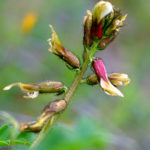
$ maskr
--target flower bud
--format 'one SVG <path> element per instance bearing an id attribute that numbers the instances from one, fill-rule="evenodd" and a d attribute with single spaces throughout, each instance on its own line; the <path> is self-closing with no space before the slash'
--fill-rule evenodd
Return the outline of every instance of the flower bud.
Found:
<path id="1" fill-rule="evenodd" d="M 125 86 L 129 84 L 130 83 L 130 79 L 127 74 L 113 73 L 108 75 L 109 79 L 113 85 L 118 86 Z"/>
<path id="2" fill-rule="evenodd" d="M 101 39 L 103 35 L 103 25 L 102 27 L 103 22 L 103 18 L 105 17 L 113 11 L 113 7 L 111 3 L 109 2 L 103 1 L 99 1 L 101 2 L 98 2 L 95 6 L 93 10 L 93 18 L 92 22 L 91 35 L 92 38 L 97 37 L 99 39 Z"/>
<path id="3" fill-rule="evenodd" d="M 113 7 L 111 3 L 106 1 L 102 1 L 98 2 L 94 7 L 93 12 L 93 20 L 95 23 L 96 21 L 98 25 L 99 24 L 103 18 L 113 11 Z"/>
<path id="4" fill-rule="evenodd" d="M 53 102 L 52 102 L 45 107 L 42 112 L 46 112 L 45 113 L 49 112 L 53 112 L 58 113 L 62 111 L 66 108 L 67 104 L 66 104 L 65 100 L 57 100 Z"/>
<path id="5" fill-rule="evenodd" d="M 96 75 L 97 74 L 92 74 L 88 76 L 86 80 L 87 82 L 87 84 L 92 85 L 96 85 L 98 83 L 98 79 Z"/>
<path id="6" fill-rule="evenodd" d="M 35 83 L 29 84 L 25 84 L 20 82 L 16 83 L 6 86 L 3 90 L 10 90 L 13 86 L 17 86 L 16 85 L 20 87 L 22 91 L 23 91 L 28 94 L 26 95 L 28 96 L 24 96 L 24 98 L 32 98 L 32 99 L 37 97 L 39 94 L 40 93 L 55 93 L 59 94 L 63 93 L 66 89 L 66 88 L 61 82 L 51 81 L 44 81 L 46 82 Z"/>
<path id="7" fill-rule="evenodd" d="M 87 14 L 89 15 L 85 16 L 84 21 L 84 44 L 90 46 L 91 46 L 92 42 L 91 38 L 91 34 L 92 20 L 92 14 L 90 10 L 87 10 Z"/>
<path id="8" fill-rule="evenodd" d="M 120 90 L 113 86 L 108 78 L 106 70 L 102 60 L 100 59 L 97 59 L 93 60 L 93 65 L 92 63 L 95 72 L 99 80 L 100 87 L 103 89 L 106 94 L 114 96 L 119 96 L 123 97 L 123 95 L 120 91 Z"/>
<path id="9" fill-rule="evenodd" d="M 78 68 L 80 67 L 80 63 L 78 58 L 71 52 L 67 50 L 62 46 L 60 41 L 53 27 L 52 26 L 51 24 L 50 27 L 52 31 L 52 37 L 53 38 L 49 39 L 48 40 L 50 46 L 49 51 L 60 57 L 60 58 L 66 62 L 71 66 L 74 68 Z"/>

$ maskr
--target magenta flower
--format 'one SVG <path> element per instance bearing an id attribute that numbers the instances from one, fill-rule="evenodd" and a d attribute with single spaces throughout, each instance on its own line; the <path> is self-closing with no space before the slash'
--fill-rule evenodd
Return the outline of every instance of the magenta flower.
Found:
<path id="1" fill-rule="evenodd" d="M 114 96 L 119 96 L 124 97 L 120 90 L 118 89 L 113 85 L 112 84 L 109 79 L 107 75 L 107 72 L 104 65 L 103 61 L 100 59 L 94 59 L 93 61 L 93 65 L 92 63 L 95 72 L 98 78 L 100 87 L 101 87 L 106 94 Z"/>

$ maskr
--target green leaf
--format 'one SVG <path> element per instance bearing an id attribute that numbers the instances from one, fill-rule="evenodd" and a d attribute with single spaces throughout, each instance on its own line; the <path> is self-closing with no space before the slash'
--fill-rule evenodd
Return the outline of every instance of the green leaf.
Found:
<path id="1" fill-rule="evenodd" d="M 11 127 L 7 125 L 4 125 L 0 127 L 0 141 L 6 140 L 6 139 L 10 138 Z"/>
<path id="2" fill-rule="evenodd" d="M 36 137 L 37 134 L 36 133 L 28 132 L 20 132 L 17 137 L 15 141 L 17 143 L 15 144 L 29 145 L 31 144 Z"/>
<path id="3" fill-rule="evenodd" d="M 4 125 L 0 127 L 0 146 L 9 146 L 15 143 L 17 145 L 24 145 L 28 146 L 32 143 L 36 136 L 36 134 L 35 133 L 27 132 L 21 132 L 16 136 L 14 137 L 15 139 L 14 138 L 12 142 L 12 133 L 14 132 L 11 132 L 15 129 L 11 126 L 7 125 Z"/>
<path id="4" fill-rule="evenodd" d="M 0 146 L 9 146 L 9 143 L 11 142 L 1 141 L 0 142 Z"/>

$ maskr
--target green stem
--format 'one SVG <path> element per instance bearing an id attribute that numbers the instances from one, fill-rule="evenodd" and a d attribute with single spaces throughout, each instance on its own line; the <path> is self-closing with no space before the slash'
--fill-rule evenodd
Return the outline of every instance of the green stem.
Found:
<path id="1" fill-rule="evenodd" d="M 71 99 L 71 98 L 75 92 L 80 83 L 80 82 L 82 79 L 85 72 L 86 71 L 89 64 L 91 60 L 91 59 L 93 56 L 96 50 L 97 44 L 98 43 L 94 43 L 89 53 L 88 53 L 86 58 L 79 73 L 78 73 L 76 78 L 72 85 L 66 93 L 64 97 L 64 99 L 68 104 L 69 102 Z"/>
<path id="2" fill-rule="evenodd" d="M 69 103 L 71 99 L 71 98 L 75 92 L 81 81 L 86 70 L 87 70 L 89 63 L 90 63 L 93 56 L 96 51 L 97 43 L 94 43 L 86 57 L 86 58 L 82 66 L 80 71 L 78 73 L 72 85 L 65 94 L 64 98 L 63 98 L 67 103 L 68 105 Z M 60 116 L 60 114 L 58 115 L 52 116 L 49 120 L 45 125 L 44 127 L 35 140 L 32 144 L 30 148 L 30 150 L 33 150 L 42 140 L 46 135 L 47 133 L 54 124 L 56 121 Z"/>

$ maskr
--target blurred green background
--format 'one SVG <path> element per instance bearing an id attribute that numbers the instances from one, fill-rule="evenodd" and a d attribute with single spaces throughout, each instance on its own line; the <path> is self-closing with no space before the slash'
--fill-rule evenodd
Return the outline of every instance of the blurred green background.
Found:
<path id="1" fill-rule="evenodd" d="M 110 0 L 114 5 L 122 9 L 122 12 L 129 14 L 126 21 L 127 25 L 123 28 L 121 33 L 116 39 L 105 51 L 97 52 L 96 56 L 100 57 L 104 60 L 108 72 L 127 73 L 132 81 L 127 87 L 121 89 L 126 98 L 112 97 L 104 94 L 98 86 L 93 86 L 81 85 L 75 93 L 67 110 L 62 114 L 61 118 L 56 125 L 53 130 L 39 147 L 39 150 L 43 149 L 46 150 L 52 149 L 61 150 L 101 150 L 149 150 L 150 148 L 150 85 L 150 49 L 150 43 L 149 39 L 150 29 L 150 0 L 133 0 Z M 55 100 L 56 96 L 52 94 L 41 95 L 34 100 L 26 100 L 22 98 L 23 94 L 18 87 L 8 91 L 2 91 L 2 88 L 11 83 L 16 82 L 30 83 L 47 80 L 61 81 L 68 86 L 70 86 L 76 74 L 67 68 L 64 63 L 48 51 L 49 46 L 47 40 L 51 35 L 48 25 L 52 24 L 65 48 L 69 49 L 79 56 L 80 60 L 82 59 L 83 45 L 82 47 L 83 27 L 83 18 L 86 14 L 86 9 L 91 9 L 96 2 L 96 0 L 18 0 L 0 0 L 0 90 L 0 110 L 8 112 L 20 122 L 25 122 L 35 120 L 45 105 L 51 101 Z M 27 33 L 22 28 L 22 23 L 25 18 L 30 12 L 35 13 L 37 18 L 32 30 Z M 91 72 L 90 67 L 85 76 L 89 75 Z"/>

